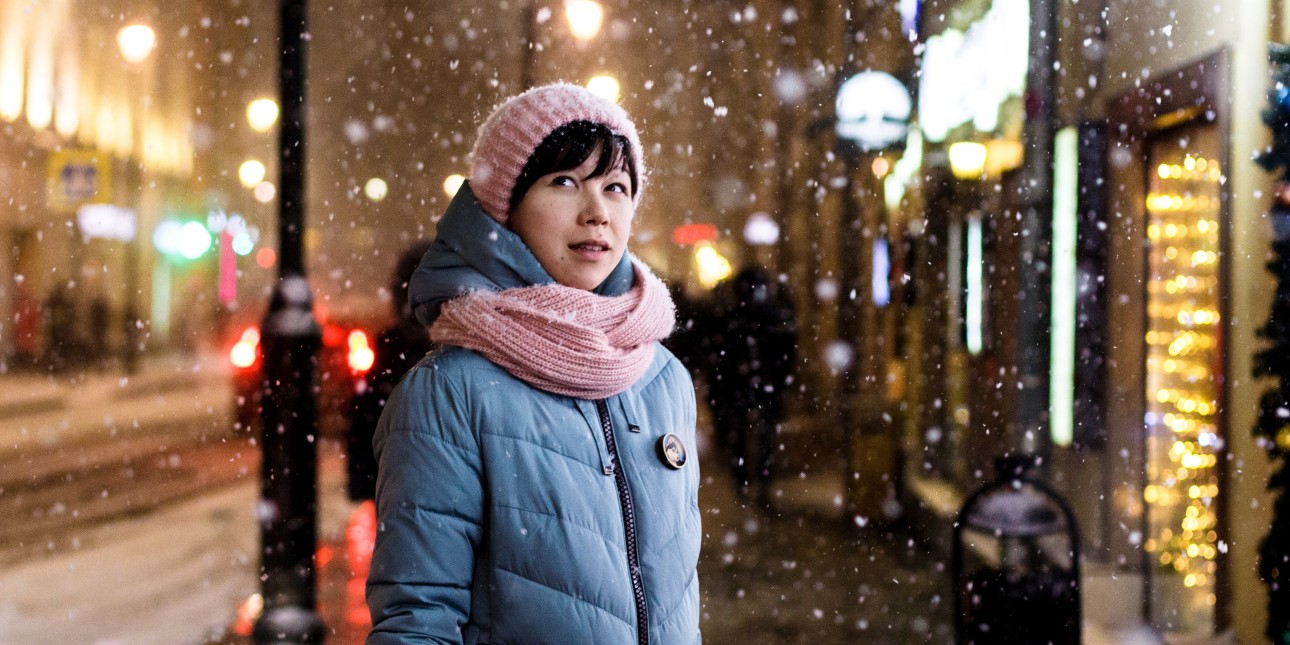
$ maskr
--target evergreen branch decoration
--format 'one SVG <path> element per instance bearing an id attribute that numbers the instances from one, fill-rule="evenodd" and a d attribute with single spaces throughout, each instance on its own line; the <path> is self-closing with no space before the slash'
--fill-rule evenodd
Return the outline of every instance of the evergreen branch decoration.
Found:
<path id="1" fill-rule="evenodd" d="M 1276 280 L 1276 291 L 1267 323 L 1257 333 L 1269 342 L 1268 346 L 1254 355 L 1253 375 L 1275 379 L 1274 383 L 1261 395 L 1257 419 L 1253 432 L 1258 444 L 1267 451 L 1275 469 L 1269 480 L 1268 489 L 1274 493 L 1271 528 L 1259 545 L 1259 573 L 1269 588 L 1267 636 L 1275 645 L 1290 645 L 1290 307 L 1290 45 L 1274 44 L 1269 46 L 1269 60 L 1273 65 L 1273 84 L 1268 93 L 1268 107 L 1262 111 L 1262 120 L 1272 131 L 1272 144 L 1254 158 L 1267 171 L 1281 172 L 1270 215 L 1274 239 L 1267 268 Z"/>

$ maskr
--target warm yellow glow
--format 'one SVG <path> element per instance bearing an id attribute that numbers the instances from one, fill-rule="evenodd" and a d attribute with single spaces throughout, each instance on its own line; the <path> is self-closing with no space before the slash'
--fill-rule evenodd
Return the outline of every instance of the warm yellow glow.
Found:
<path id="1" fill-rule="evenodd" d="M 382 201 L 388 194 L 388 186 L 387 182 L 380 178 L 371 178 L 364 184 L 364 192 L 368 199 L 374 202 Z"/>
<path id="2" fill-rule="evenodd" d="M 599 3 L 592 0 L 565 0 L 565 14 L 572 33 L 579 40 L 585 41 L 595 37 L 601 28 L 604 16 L 604 9 Z"/>
<path id="3" fill-rule="evenodd" d="M 703 242 L 696 246 L 695 259 L 698 269 L 698 279 L 703 288 L 712 289 L 716 284 L 730 276 L 732 272 L 732 268 L 728 260 L 713 248 L 710 243 Z"/>
<path id="4" fill-rule="evenodd" d="M 156 46 L 156 35 L 153 29 L 145 24 L 135 23 L 122 28 L 117 34 L 117 43 L 122 55 L 128 62 L 136 64 L 146 60 Z"/>
<path id="5" fill-rule="evenodd" d="M 885 177 L 891 170 L 891 162 L 883 157 L 876 157 L 872 163 L 872 171 L 876 178 L 881 179 Z"/>
<path id="6" fill-rule="evenodd" d="M 265 165 L 260 161 L 253 159 L 248 159 L 241 164 L 238 170 L 239 179 L 243 186 L 247 188 L 254 188 L 264 180 L 267 171 Z"/>
<path id="7" fill-rule="evenodd" d="M 80 55 L 76 39 L 63 39 L 57 65 L 54 126 L 57 132 L 66 137 L 70 137 L 76 133 L 80 125 L 81 80 Z"/>
<path id="8" fill-rule="evenodd" d="M 108 127 L 115 127 L 117 132 L 111 136 L 117 152 L 121 157 L 127 157 L 135 153 L 135 143 L 133 135 L 136 119 L 136 115 L 119 103 L 110 111 L 114 121 L 114 125 Z"/>
<path id="9" fill-rule="evenodd" d="M 996 177 L 1005 172 L 1019 167 L 1024 157 L 1024 148 L 1020 140 L 1008 139 L 992 139 L 986 143 L 986 155 L 984 172 L 989 176 Z"/>
<path id="10" fill-rule="evenodd" d="M 53 117 L 54 59 L 53 50 L 52 17 L 46 14 L 37 17 L 33 24 L 33 32 L 28 54 L 29 58 L 27 75 L 26 106 L 27 121 L 33 128 L 38 130 L 47 128 L 52 122 Z"/>
<path id="11" fill-rule="evenodd" d="M 451 198 L 455 196 L 465 181 L 465 177 L 459 174 L 451 174 L 443 181 L 443 188 L 447 196 Z"/>
<path id="12" fill-rule="evenodd" d="M 961 141 L 951 144 L 948 151 L 950 164 L 953 175 L 960 179 L 979 179 L 984 171 L 987 153 L 985 145 L 976 142 L 966 141 Z"/>
<path id="13" fill-rule="evenodd" d="M 1143 499 L 1154 499 L 1150 507 L 1151 534 L 1146 541 L 1154 545 L 1161 564 L 1178 573 L 1178 582 L 1201 593 L 1209 591 L 1216 552 L 1218 518 L 1210 503 L 1219 495 L 1217 446 L 1221 446 L 1216 422 L 1218 383 L 1216 373 L 1207 367 L 1215 363 L 1218 342 L 1215 328 L 1219 322 L 1217 268 L 1220 237 L 1216 219 L 1222 206 L 1220 185 L 1205 182 L 1222 173 L 1216 162 L 1194 154 L 1183 155 L 1165 145 L 1164 162 L 1157 164 L 1147 186 L 1149 279 L 1147 285 L 1147 407 L 1152 426 L 1148 440 L 1148 482 Z"/>
<path id="14" fill-rule="evenodd" d="M 261 98 L 251 101 L 248 105 L 246 111 L 247 119 L 251 128 L 258 132 L 267 132 L 276 124 L 279 114 L 279 106 L 275 100 L 268 98 Z"/>
<path id="15" fill-rule="evenodd" d="M 620 94 L 620 85 L 617 79 L 612 76 L 606 75 L 597 75 L 588 80 L 587 85 L 587 89 L 593 93 L 611 102 L 617 102 Z"/>
<path id="16" fill-rule="evenodd" d="M 8 2 L 0 5 L 1 14 L 0 33 L 0 118 L 13 122 L 22 114 L 25 81 L 26 65 L 27 27 L 30 17 L 24 7 L 19 2 Z"/>

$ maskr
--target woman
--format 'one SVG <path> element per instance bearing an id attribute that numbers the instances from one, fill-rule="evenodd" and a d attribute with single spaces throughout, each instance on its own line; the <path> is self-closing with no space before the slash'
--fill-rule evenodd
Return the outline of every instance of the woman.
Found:
<path id="1" fill-rule="evenodd" d="M 671 331 L 675 314 L 665 286 L 625 250 L 646 173 L 636 127 L 622 109 L 577 86 L 561 84 L 536 88 L 504 102 L 482 125 L 472 155 L 471 178 L 454 197 L 411 284 L 411 305 L 439 348 L 410 371 L 388 401 L 373 443 L 379 463 L 376 499 L 379 529 L 368 582 L 368 600 L 373 620 L 368 645 L 391 643 L 699 643 L 697 561 L 701 537 L 697 495 L 699 475 L 694 453 L 695 403 L 688 372 L 658 341 Z"/>

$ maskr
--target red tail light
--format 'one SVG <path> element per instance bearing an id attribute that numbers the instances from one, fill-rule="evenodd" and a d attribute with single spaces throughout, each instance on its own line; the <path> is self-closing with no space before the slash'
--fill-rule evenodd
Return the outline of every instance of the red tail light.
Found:
<path id="1" fill-rule="evenodd" d="M 350 368 L 359 374 L 363 374 L 370 370 L 374 362 L 374 353 L 370 346 L 369 340 L 366 333 L 361 330 L 354 330 L 349 334 L 347 343 L 348 347 L 347 359 Z"/>
<path id="2" fill-rule="evenodd" d="M 259 332 L 257 327 L 248 327 L 243 333 L 238 342 L 234 344 L 229 354 L 230 363 L 237 368 L 245 369 L 254 365 L 258 358 Z"/>
<path id="3" fill-rule="evenodd" d="M 323 326 L 322 333 L 322 339 L 324 347 L 337 347 L 344 341 L 345 337 L 344 329 L 339 325 L 332 323 L 328 323 Z"/>

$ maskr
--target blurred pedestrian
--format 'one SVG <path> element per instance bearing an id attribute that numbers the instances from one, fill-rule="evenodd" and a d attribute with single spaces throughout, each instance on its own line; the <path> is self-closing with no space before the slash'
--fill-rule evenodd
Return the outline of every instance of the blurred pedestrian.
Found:
<path id="1" fill-rule="evenodd" d="M 81 349 L 77 330 L 75 306 L 67 283 L 57 282 L 45 302 L 46 320 L 48 342 L 45 353 L 46 368 L 51 371 L 60 372 L 68 368 L 78 355 Z"/>
<path id="2" fill-rule="evenodd" d="M 111 354 L 109 345 L 108 334 L 111 317 L 111 309 L 105 294 L 100 291 L 90 300 L 88 316 L 91 339 L 89 353 L 97 369 L 105 369 Z"/>
<path id="3" fill-rule="evenodd" d="M 15 362 L 28 368 L 37 364 L 40 347 L 40 337 L 43 312 L 41 304 L 34 295 L 26 282 L 18 281 L 15 289 L 14 306 Z"/>
<path id="4" fill-rule="evenodd" d="M 472 155 L 471 179 L 461 187 L 437 227 L 437 238 L 410 283 L 412 308 L 439 346 L 395 387 L 380 420 L 374 445 L 379 465 L 376 498 L 379 529 L 368 581 L 368 600 L 373 622 L 368 645 L 417 642 L 514 643 L 699 643 L 697 560 L 701 539 L 696 470 L 694 389 L 686 369 L 658 342 L 672 330 L 675 312 L 665 285 L 625 249 L 646 176 L 637 129 L 623 109 L 576 85 L 556 84 L 533 89 L 503 103 L 482 124 Z"/>
<path id="5" fill-rule="evenodd" d="M 394 322 L 379 332 L 375 341 L 373 365 L 349 405 L 349 429 L 347 436 L 348 495 L 355 502 L 374 499 L 377 466 L 372 446 L 375 429 L 383 408 L 398 381 L 432 349 L 427 328 L 414 317 L 408 299 L 409 282 L 418 264 L 431 244 L 427 241 L 414 244 L 399 257 L 392 273 L 390 291 L 395 318 Z"/>
<path id="6" fill-rule="evenodd" d="M 784 414 L 783 394 L 791 382 L 796 355 L 796 325 L 791 304 L 761 267 L 747 267 L 718 287 L 716 309 L 710 321 L 712 346 L 721 350 L 714 353 L 708 378 L 709 394 L 718 438 L 728 451 L 733 479 L 739 493 L 747 497 L 755 491 L 761 504 L 767 505 L 774 468 L 778 429 Z"/>

